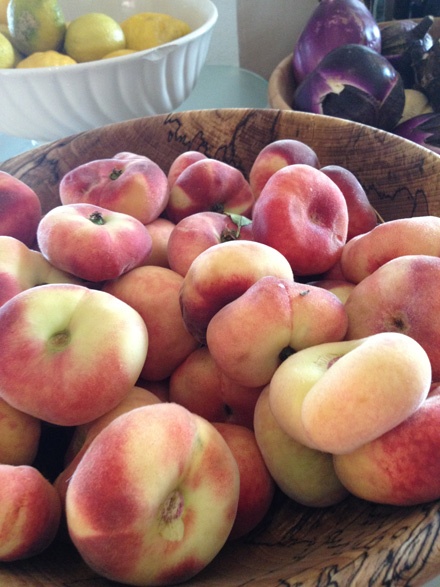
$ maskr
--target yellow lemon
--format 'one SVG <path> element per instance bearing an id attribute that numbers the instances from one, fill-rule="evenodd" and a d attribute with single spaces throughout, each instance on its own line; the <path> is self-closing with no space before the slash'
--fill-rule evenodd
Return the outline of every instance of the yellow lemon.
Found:
<path id="1" fill-rule="evenodd" d="M 6 36 L 0 33 L 0 68 L 2 69 L 9 68 L 13 68 L 15 65 L 15 52 L 12 44 Z"/>
<path id="2" fill-rule="evenodd" d="M 110 52 L 126 48 L 125 36 L 121 27 L 118 22 L 108 15 L 101 13 L 89 13 L 80 16 L 69 23 L 65 37 L 64 49 L 66 53 L 78 62 L 86 62 L 100 59 Z"/>
<path id="3" fill-rule="evenodd" d="M 7 8 L 9 0 L 0 0 L 0 23 L 6 24 L 7 22 Z"/>
<path id="4" fill-rule="evenodd" d="M 113 51 L 103 56 L 102 59 L 107 59 L 131 54 L 137 52 L 131 49 L 119 49 L 121 50 Z"/>
<path id="5" fill-rule="evenodd" d="M 76 64 L 76 61 L 70 57 L 57 51 L 50 50 L 43 52 L 36 52 L 21 60 L 16 66 L 17 69 L 24 68 L 32 68 L 51 67 Z"/>
<path id="6" fill-rule="evenodd" d="M 1 23 L 0 24 L 0 33 L 9 40 L 13 48 L 14 54 L 14 62 L 13 67 L 15 67 L 18 62 L 24 57 L 16 48 L 13 44 L 11 36 L 7 24 Z"/>
<path id="7" fill-rule="evenodd" d="M 13 43 L 17 50 L 26 55 L 36 52 L 61 49 L 63 42 L 66 28 L 65 21 L 63 14 L 57 0 L 34 0 L 31 2 L 28 0 L 10 0 L 7 9 L 7 22 Z"/>
<path id="8" fill-rule="evenodd" d="M 127 48 L 139 51 L 152 48 L 174 40 L 191 32 L 189 25 L 183 21 L 166 14 L 145 12 L 136 14 L 124 20 L 121 24 L 122 29 L 125 35 Z"/>

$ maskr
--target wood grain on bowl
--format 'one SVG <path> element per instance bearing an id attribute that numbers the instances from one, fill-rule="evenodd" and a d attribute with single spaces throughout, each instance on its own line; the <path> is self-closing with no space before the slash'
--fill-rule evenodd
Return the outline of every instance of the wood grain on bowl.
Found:
<path id="1" fill-rule="evenodd" d="M 187 584 L 196 587 L 288 587 L 381 586 L 420 586 L 440 572 L 440 556 L 438 546 L 440 535 L 440 504 L 436 503 L 418 507 L 396 508 L 371 504 L 349 497 L 341 505 L 319 509 L 306 508 L 283 498 L 277 501 L 263 525 L 243 540 L 229 543 L 207 568 Z M 28 560 L 0 566 L 0 584 L 10 587 L 108 587 L 119 585 L 95 574 L 67 542 L 56 543 L 41 555 Z"/>
<path id="2" fill-rule="evenodd" d="M 419 147 L 411 142 L 374 128 L 336 118 L 285 110 L 221 109 L 178 113 L 142 118 L 103 127 L 47 144 L 4 162 L 0 168 L 14 175 L 32 187 L 40 197 L 44 212 L 59 204 L 58 185 L 62 176 L 76 165 L 98 158 L 110 157 L 119 151 L 130 150 L 148 156 L 155 161 L 167 172 L 171 162 L 178 154 L 191 149 L 201 151 L 207 155 L 233 165 L 247 175 L 258 150 L 273 140 L 290 137 L 304 141 L 316 151 L 322 165 L 335 164 L 345 166 L 359 178 L 378 213 L 385 219 L 431 214 L 440 215 L 440 201 L 437 196 L 440 188 L 439 156 Z"/>
<path id="3" fill-rule="evenodd" d="M 334 118 L 284 110 L 226 109 L 184 112 L 137 119 L 89 131 L 48 144 L 4 162 L 0 168 L 18 177 L 37 192 L 46 211 L 59 204 L 58 185 L 63 175 L 75 166 L 97 158 L 109 157 L 120 151 L 130 151 L 152 157 L 166 172 L 177 155 L 191 149 L 234 165 L 247 176 L 258 151 L 271 141 L 288 137 L 302 140 L 316 150 L 322 165 L 337 164 L 345 166 L 357 175 L 378 212 L 386 219 L 432 214 L 440 217 L 440 156 L 391 134 L 369 127 Z M 373 504 L 351 497 L 330 508 L 306 508 L 279 494 L 263 523 L 245 538 L 228 544 L 208 567 L 187 584 L 197 587 L 248 587 L 350 586 L 420 586 L 440 573 L 440 501 L 405 508 Z M 115 585 L 91 571 L 68 542 L 60 540 L 41 555 L 24 561 L 0 565 L 0 584 L 12 587 L 109 587 Z"/>

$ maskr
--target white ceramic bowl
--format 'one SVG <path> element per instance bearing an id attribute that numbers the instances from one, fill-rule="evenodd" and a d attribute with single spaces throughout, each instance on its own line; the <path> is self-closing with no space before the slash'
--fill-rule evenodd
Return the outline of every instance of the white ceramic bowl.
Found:
<path id="1" fill-rule="evenodd" d="M 173 111 L 189 96 L 197 81 L 201 69 L 205 62 L 218 12 L 216 6 L 209 0 L 59 0 L 67 21 L 87 12 L 105 12 L 120 22 L 129 16 L 141 12 L 160 12 L 170 14 L 187 22 L 193 30 L 190 34 L 156 48 L 107 60 L 89 62 L 70 66 L 30 69 L 0 69 L 0 132 L 19 137 L 41 141 L 53 141 L 69 135 L 115 122 Z"/>

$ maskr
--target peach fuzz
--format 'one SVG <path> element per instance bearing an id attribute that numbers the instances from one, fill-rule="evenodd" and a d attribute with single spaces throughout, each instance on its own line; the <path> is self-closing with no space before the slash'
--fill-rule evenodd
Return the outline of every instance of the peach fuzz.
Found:
<path id="1" fill-rule="evenodd" d="M 281 491 L 291 499 L 306 506 L 313 507 L 327 507 L 340 502 L 349 494 L 335 473 L 332 454 L 327 453 L 310 448 L 296 441 L 281 428 L 271 410 L 269 398 L 270 389 L 267 385 L 261 393 L 256 405 L 254 415 L 254 428 L 255 438 L 267 467 L 272 477 Z"/>
<path id="2" fill-rule="evenodd" d="M 391 220 L 378 225 L 374 229 L 347 242 L 343 250 L 341 258 L 341 267 L 344 278 L 357 284 L 387 262 L 397 257 L 409 255 L 427 255 L 440 257 L 440 218 L 433 216 L 423 216 Z"/>
<path id="3" fill-rule="evenodd" d="M 59 493 L 61 501 L 64 507 L 65 501 L 65 497 L 69 481 L 78 464 L 93 440 L 107 425 L 121 415 L 139 407 L 159 403 L 162 401 L 154 394 L 145 389 L 135 386 L 119 404 L 113 409 L 94 420 L 76 427 L 73 433 L 65 454 L 65 467 L 56 477 L 53 484 Z"/>
<path id="4" fill-rule="evenodd" d="M 268 512 L 274 496 L 276 485 L 265 463 L 255 438 L 254 432 L 246 427 L 230 423 L 214 423 L 214 427 L 218 430 L 228 445 L 237 463 L 240 476 L 240 491 L 236 517 L 228 539 L 233 540 L 246 536 L 260 524 Z"/>
<path id="5" fill-rule="evenodd" d="M 258 154 L 253 163 L 249 173 L 249 183 L 256 199 L 258 198 L 264 186 L 269 178 L 278 170 L 288 165 L 300 163 L 309 165 L 316 168 L 320 167 L 319 159 L 315 151 L 311 147 L 299 140 L 287 138 L 273 141 L 263 147 Z"/>
<path id="6" fill-rule="evenodd" d="M 245 426 L 249 428 L 253 428 L 253 414 L 256 403 L 262 387 L 250 388 L 233 381 L 225 375 L 215 362 L 206 346 L 202 346 L 196 349 L 175 369 L 170 378 L 169 385 L 169 400 L 180 404 L 211 422 L 225 422 Z"/>
<path id="7" fill-rule="evenodd" d="M 129 215 L 112 211 L 98 206 L 84 203 L 60 205 L 49 211 L 40 221 L 37 231 L 37 240 L 39 248 L 44 257 L 54 266 L 84 280 L 96 283 L 116 278 L 130 270 L 145 263 L 152 251 L 152 239 L 146 227 L 137 219 Z"/>
<path id="8" fill-rule="evenodd" d="M 29 558 L 41 553 L 53 542 L 58 531 L 61 517 L 61 504 L 57 492 L 51 483 L 34 467 L 27 465 L 16 466 L 4 464 L 0 464 L 0 533 L 2 537 L 0 545 L 0 561 L 5 562 L 17 561 Z"/>
<path id="9" fill-rule="evenodd" d="M 0 235 L 13 237 L 19 240 L 28 246 L 32 246 L 35 241 L 37 227 L 42 215 L 42 208 L 40 200 L 35 191 L 28 186 L 21 180 L 4 171 L 0 171 Z"/>
<path id="10" fill-rule="evenodd" d="M 190 165 L 200 160 L 207 159 L 207 155 L 203 153 L 198 151 L 191 150 L 182 153 L 175 158 L 172 162 L 169 168 L 167 175 L 168 180 L 168 184 L 170 188 L 174 185 L 175 181 L 180 174 Z"/>
<path id="11" fill-rule="evenodd" d="M 189 580 L 202 570 L 218 553 L 226 542 L 235 520 L 239 496 L 239 470 L 234 457 L 226 442 L 213 425 L 179 405 L 171 403 L 161 403 L 135 409 L 120 416 L 106 427 L 93 441 L 78 465 L 68 485 L 66 496 L 66 515 L 68 531 L 74 544 L 88 565 L 102 576 L 114 581 L 136 585 L 168 585 Z"/>
<path id="12" fill-rule="evenodd" d="M 88 203 L 114 211 L 131 215 L 144 224 L 148 224 L 160 216 L 168 203 L 169 193 L 168 180 L 164 171 L 153 161 L 147 157 L 129 153 L 118 153 L 112 158 L 93 160 L 80 165 L 66 173 L 61 179 L 59 186 L 61 204 Z"/>
<path id="13" fill-rule="evenodd" d="M 145 226 L 149 233 L 152 241 L 152 248 L 150 254 L 145 262 L 146 265 L 154 265 L 169 268 L 168 253 L 168 245 L 170 236 L 175 226 L 175 224 L 164 218 L 160 217 Z"/>
<path id="14" fill-rule="evenodd" d="M 198 345 L 194 337 L 187 331 L 181 314 L 179 296 L 183 281 L 183 277 L 170 269 L 156 266 L 144 266 L 132 270 L 119 278 L 104 285 L 103 290 L 128 304 L 138 312 L 144 321 L 148 330 L 149 340 L 148 353 L 140 374 L 142 378 L 150 380 L 161 380 L 169 377 L 174 370 Z"/>
<path id="15" fill-rule="evenodd" d="M 347 453 L 378 437 L 399 424 L 414 413 L 428 395 L 431 383 L 431 367 L 427 354 L 417 342 L 408 336 L 397 333 L 381 333 L 358 340 L 328 343 L 302 350 L 288 358 L 277 370 L 270 384 L 270 403 L 274 416 L 285 432 L 312 448 L 334 454 Z"/>
<path id="16" fill-rule="evenodd" d="M 348 225 L 348 213 L 346 201 L 340 189 L 329 177 L 319 170 L 304 164 L 293 164 L 278 170 L 268 180 L 255 203 L 252 216 L 253 224 L 253 232 L 255 240 L 275 248 L 286 257 L 296 275 L 316 275 L 327 271 L 339 260 L 347 237 Z"/>
<path id="17" fill-rule="evenodd" d="M 368 232 L 374 228 L 378 223 L 378 217 L 376 211 L 370 202 L 364 188 L 354 173 L 353 173 L 346 168 L 338 165 L 328 165 L 320 168 L 320 170 L 336 183 L 341 190 L 347 203 L 348 215 L 349 219 L 348 224 L 347 240 L 351 240 L 355 236 Z"/>
<path id="18" fill-rule="evenodd" d="M 232 215 L 216 212 L 205 211 L 190 215 L 177 223 L 169 238 L 167 255 L 169 264 L 172 269 L 184 276 L 187 272 L 193 260 L 202 252 L 213 245 L 234 240 L 253 240 L 252 225 L 251 220 L 239 215 Z"/>
<path id="19" fill-rule="evenodd" d="M 250 217 L 254 202 L 254 197 L 249 184 L 241 171 L 226 163 L 215 159 L 204 158 L 191 164 L 178 175 L 170 190 L 169 200 L 165 210 L 165 215 L 168 219 L 177 224 L 181 219 L 192 214 L 206 210 L 239 214 Z"/>
<path id="20" fill-rule="evenodd" d="M 45 259 L 41 252 L 33 250 L 16 238 L 7 236 L 0 236 L 0 306 L 17 294 L 27 289 L 40 285 L 48 283 L 72 283 L 80 285 L 82 281 L 70 274 L 60 270 L 55 267 Z"/>
<path id="21" fill-rule="evenodd" d="M 349 320 L 346 339 L 355 339 L 381 332 L 400 332 L 413 338 L 424 348 L 430 360 L 434 380 L 440 379 L 440 299 L 438 292 L 440 277 L 440 258 L 427 255 L 407 255 L 390 260 L 360 282 L 352 291 L 345 304 Z"/>
<path id="22" fill-rule="evenodd" d="M 196 257 L 184 277 L 180 294 L 180 302 L 183 319 L 187 328 L 199 342 L 204 343 L 208 324 L 210 320 L 221 308 L 241 295 L 254 283 L 263 276 L 270 275 L 293 280 L 293 272 L 288 260 L 277 250 L 265 244 L 244 240 L 236 240 L 218 244 L 208 248 Z"/>
<path id="23" fill-rule="evenodd" d="M 440 498 L 440 462 L 438 456 L 438 451 L 440 444 L 440 428 L 438 424 L 440 416 L 440 394 L 430 394 L 417 411 L 402 423 L 376 439 L 345 455 L 339 455 L 334 458 L 335 470 L 342 482 L 354 495 L 373 502 L 398 506 L 410 506 L 433 501 Z"/>
<path id="24" fill-rule="evenodd" d="M 76 426 L 74 430 L 68 447 L 65 454 L 65 463 L 68 464 L 74 459 L 79 452 L 83 452 L 97 434 L 106 426 L 118 416 L 131 410 L 144 405 L 149 405 L 153 403 L 159 403 L 162 401 L 153 393 L 148 390 L 135 385 L 127 394 L 115 407 L 96 419 L 86 423 Z"/>
<path id="25" fill-rule="evenodd" d="M 242 385 L 250 387 L 263 386 L 267 384 L 285 357 L 304 348 L 322 343 L 343 340 L 347 330 L 348 320 L 344 305 L 333 293 L 321 288 L 271 276 L 261 278 L 240 296 L 219 310 L 209 322 L 206 335 L 207 345 L 216 363 L 226 376 Z"/>
<path id="26" fill-rule="evenodd" d="M 0 463 L 12 465 L 32 465 L 38 452 L 41 433 L 41 420 L 13 407 L 7 402 L 0 397 Z"/>
<path id="27" fill-rule="evenodd" d="M 0 372 L 0 396 L 14 407 L 47 422 L 64 426 L 75 426 L 97 418 L 117 405 L 136 383 L 145 361 L 148 347 L 148 333 L 143 319 L 132 307 L 106 292 L 72 284 L 50 284 L 35 287 L 18 294 L 0 308 L 0 345 L 2 349 L 2 368 Z"/>

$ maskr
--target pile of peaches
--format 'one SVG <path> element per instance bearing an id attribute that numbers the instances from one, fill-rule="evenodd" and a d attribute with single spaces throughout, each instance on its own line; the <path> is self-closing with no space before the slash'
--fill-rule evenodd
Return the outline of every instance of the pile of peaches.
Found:
<path id="1" fill-rule="evenodd" d="M 168 585 L 188 580 L 208 565 L 228 541 L 239 539 L 256 529 L 268 513 L 276 492 L 310 508 L 334 505 L 351 495 L 378 503 L 405 506 L 440 499 L 440 295 L 440 218 L 429 216 L 381 222 L 354 174 L 338 165 L 321 166 L 314 150 L 295 139 L 270 142 L 258 154 L 247 178 L 236 168 L 192 150 L 177 156 L 167 174 L 150 158 L 128 151 L 69 170 L 59 184 L 60 205 L 43 215 L 38 195 L 18 178 L 0 171 L 0 505 L 0 561 L 18 560 L 38 554 L 61 536 L 69 539 L 90 567 L 104 577 L 130 585 Z M 43 426 L 72 430 L 61 468 L 50 479 L 35 465 Z"/>

